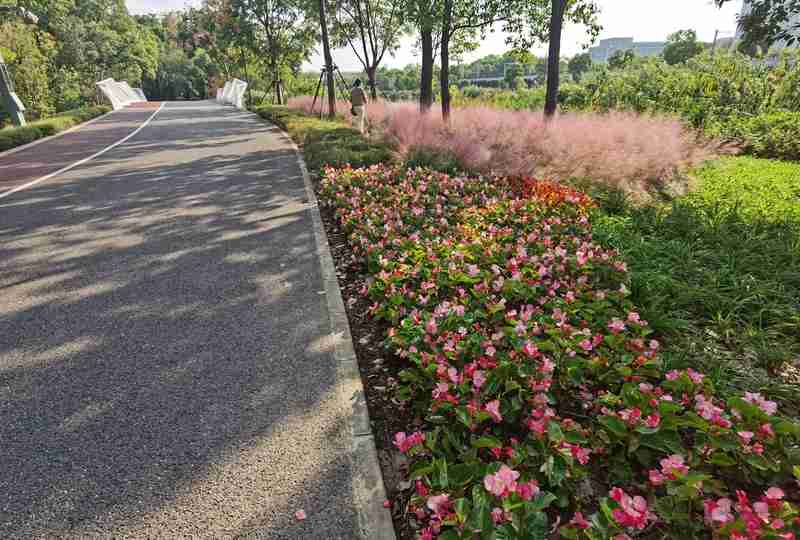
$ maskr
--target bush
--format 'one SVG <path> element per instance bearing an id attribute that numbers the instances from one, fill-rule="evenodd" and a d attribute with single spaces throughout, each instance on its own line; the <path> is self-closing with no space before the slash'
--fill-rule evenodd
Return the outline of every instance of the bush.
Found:
<path id="1" fill-rule="evenodd" d="M 50 136 L 108 112 L 111 108 L 104 106 L 97 106 L 62 112 L 53 117 L 32 122 L 22 127 L 8 127 L 0 130 L 0 152 L 35 141 L 40 138 Z"/>
<path id="2" fill-rule="evenodd" d="M 800 112 L 775 112 L 748 118 L 741 118 L 730 121 L 717 129 L 722 134 L 737 141 L 744 152 L 761 157 L 789 160 L 800 160 Z"/>
<path id="3" fill-rule="evenodd" d="M 280 127 L 289 134 L 294 141 L 303 147 L 303 153 L 309 169 L 316 171 L 327 165 L 338 166 L 352 165 L 357 167 L 366 166 L 392 160 L 392 150 L 387 144 L 369 141 L 356 130 L 344 125 L 341 120 L 322 120 L 316 117 L 281 106 L 264 106 L 253 109 L 257 114 Z M 310 100 L 293 102 L 299 107 L 308 106 L 306 110 L 310 110 Z M 347 109 L 349 115 L 349 105 Z"/>
<path id="4" fill-rule="evenodd" d="M 363 170 L 326 170 L 322 183 L 323 201 L 332 206 L 357 257 L 362 257 L 372 277 L 363 290 L 374 303 L 369 313 L 390 325 L 386 342 L 407 363 L 396 398 L 426 420 L 420 430 L 396 433 L 395 446 L 410 458 L 409 477 L 415 485 L 407 508 L 422 526 L 422 537 L 449 540 L 484 538 L 547 538 L 555 524 L 564 538 L 609 539 L 648 529 L 654 537 L 759 538 L 768 533 L 786 538 L 800 531 L 793 476 L 800 478 L 800 426 L 778 415 L 776 404 L 756 393 L 725 399 L 717 393 L 711 378 L 692 369 L 667 370 L 660 360 L 660 345 L 630 299 L 628 269 L 617 253 L 595 242 L 590 217 L 593 203 L 587 196 L 555 184 L 518 179 L 453 177 L 421 169 L 405 171 L 379 166 Z"/>

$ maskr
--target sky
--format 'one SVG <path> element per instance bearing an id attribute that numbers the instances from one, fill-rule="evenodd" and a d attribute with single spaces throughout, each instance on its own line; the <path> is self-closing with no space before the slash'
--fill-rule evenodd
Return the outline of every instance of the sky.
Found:
<path id="1" fill-rule="evenodd" d="M 723 9 L 717 8 L 711 0 L 597 0 L 601 10 L 599 17 L 603 29 L 598 39 L 614 37 L 632 37 L 637 41 L 663 41 L 671 33 L 681 29 L 695 29 L 701 41 L 712 42 L 716 30 L 720 30 L 720 37 L 731 37 L 736 27 L 736 16 L 741 8 L 742 0 L 729 1 Z M 130 11 L 136 13 L 161 12 L 180 9 L 186 6 L 199 4 L 198 0 L 126 0 Z M 562 56 L 571 56 L 582 51 L 587 39 L 586 30 L 578 26 L 566 25 L 562 41 Z M 486 55 L 503 53 L 507 49 L 504 36 L 497 32 L 489 35 L 477 50 L 465 56 L 463 60 L 468 62 Z M 401 67 L 419 62 L 414 45 L 415 38 L 407 37 L 394 57 L 388 57 L 383 61 L 386 67 Z M 334 51 L 334 61 L 344 71 L 354 71 L 362 69 L 359 62 L 348 48 Z M 321 66 L 324 62 L 318 52 L 305 67 L 309 69 Z M 531 51 L 542 57 L 546 52 L 546 44 Z"/>

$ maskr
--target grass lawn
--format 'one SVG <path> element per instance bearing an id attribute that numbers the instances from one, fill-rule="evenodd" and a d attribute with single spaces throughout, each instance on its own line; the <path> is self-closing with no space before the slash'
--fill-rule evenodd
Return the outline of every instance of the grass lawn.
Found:
<path id="1" fill-rule="evenodd" d="M 747 157 L 730 157 L 717 160 L 694 171 L 695 191 L 666 206 L 635 208 L 616 197 L 606 198 L 595 220 L 595 234 L 600 240 L 622 252 L 632 271 L 634 301 L 641 307 L 643 315 L 659 333 L 669 336 L 665 359 L 676 367 L 701 366 L 723 387 L 762 391 L 782 401 L 794 415 L 800 414 L 800 394 L 798 390 L 800 366 L 800 164 Z"/>
<path id="2" fill-rule="evenodd" d="M 305 160 L 311 171 L 318 171 L 324 166 L 342 167 L 348 164 L 356 168 L 375 164 L 391 160 L 392 152 L 388 146 L 382 143 L 367 140 L 356 130 L 346 125 L 338 119 L 333 121 L 309 115 L 280 106 L 261 106 L 253 109 L 255 113 L 285 130 L 296 143 L 302 146 Z"/>

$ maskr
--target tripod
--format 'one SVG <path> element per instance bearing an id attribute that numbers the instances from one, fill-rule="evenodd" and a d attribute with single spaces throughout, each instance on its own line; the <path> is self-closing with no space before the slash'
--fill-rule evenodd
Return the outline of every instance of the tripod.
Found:
<path id="1" fill-rule="evenodd" d="M 349 91 L 349 87 L 337 65 L 333 65 L 329 71 L 327 67 L 322 68 L 312 104 L 311 113 L 314 114 L 314 108 L 319 97 L 321 103 L 320 112 L 320 118 L 322 118 L 324 106 L 321 104 L 327 88 L 328 81 L 328 77 L 333 77 L 334 83 L 334 87 L 340 86 L 339 92 L 340 90 L 346 97 Z M 335 77 L 338 73 L 338 79 Z"/>

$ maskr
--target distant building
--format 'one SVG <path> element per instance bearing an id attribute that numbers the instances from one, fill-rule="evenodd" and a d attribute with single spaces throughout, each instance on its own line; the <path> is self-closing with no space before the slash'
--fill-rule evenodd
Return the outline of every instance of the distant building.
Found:
<path id="1" fill-rule="evenodd" d="M 605 63 L 615 52 L 631 50 L 638 56 L 656 56 L 661 54 L 666 46 L 666 42 L 635 42 L 633 38 L 626 38 L 611 38 L 601 40 L 598 46 L 590 48 L 589 51 L 593 63 Z"/>

